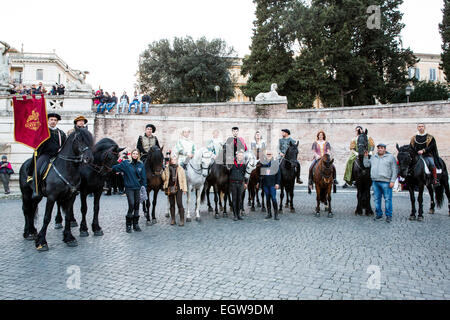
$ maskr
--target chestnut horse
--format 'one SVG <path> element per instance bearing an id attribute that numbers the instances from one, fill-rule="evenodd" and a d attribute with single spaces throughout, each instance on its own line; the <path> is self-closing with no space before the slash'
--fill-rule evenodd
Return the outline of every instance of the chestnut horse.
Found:
<path id="1" fill-rule="evenodd" d="M 328 217 L 332 218 L 331 198 L 331 194 L 333 185 L 333 165 L 334 159 L 331 159 L 330 154 L 324 154 L 315 166 L 313 173 L 313 179 L 316 189 L 316 197 L 317 203 L 315 216 L 318 217 L 320 216 L 320 202 L 324 203 L 327 207 L 328 211 Z"/>

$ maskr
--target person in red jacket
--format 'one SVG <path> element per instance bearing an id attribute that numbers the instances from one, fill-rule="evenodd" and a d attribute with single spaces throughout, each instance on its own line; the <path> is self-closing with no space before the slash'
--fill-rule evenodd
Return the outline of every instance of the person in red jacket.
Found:
<path id="1" fill-rule="evenodd" d="M 7 161 L 7 156 L 3 155 L 1 159 L 0 166 L 0 178 L 3 184 L 5 192 L 5 194 L 9 194 L 10 192 L 9 185 L 10 177 L 14 172 L 12 168 L 11 163 Z"/>

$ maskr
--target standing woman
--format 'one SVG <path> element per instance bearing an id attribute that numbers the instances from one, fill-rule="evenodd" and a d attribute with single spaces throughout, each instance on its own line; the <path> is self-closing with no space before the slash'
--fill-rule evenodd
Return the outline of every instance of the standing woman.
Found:
<path id="1" fill-rule="evenodd" d="M 126 217 L 126 232 L 131 234 L 131 224 L 133 224 L 133 230 L 139 232 L 141 230 L 138 224 L 139 218 L 140 191 L 141 187 L 146 187 L 147 182 L 144 164 L 140 160 L 140 155 L 139 150 L 135 149 L 131 152 L 131 161 L 124 160 L 119 164 L 112 167 L 113 171 L 117 172 L 121 172 L 125 175 L 123 177 L 124 179 L 125 191 L 128 201 L 129 208 Z M 121 158 L 124 159 L 125 155 L 124 153 Z M 132 215 L 134 210 L 134 216 Z"/>
<path id="2" fill-rule="evenodd" d="M 179 226 L 184 226 L 184 210 L 182 198 L 183 193 L 185 196 L 187 192 L 187 185 L 185 171 L 178 163 L 178 159 L 176 154 L 172 154 L 170 158 L 170 163 L 165 169 L 162 174 L 163 188 L 165 192 L 168 197 L 170 205 L 171 225 L 176 225 L 175 216 L 175 201 L 176 201 L 180 218 Z"/>

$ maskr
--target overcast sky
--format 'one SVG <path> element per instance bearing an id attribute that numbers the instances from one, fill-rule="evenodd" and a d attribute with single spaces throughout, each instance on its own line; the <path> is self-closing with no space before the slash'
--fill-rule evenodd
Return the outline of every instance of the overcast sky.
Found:
<path id="1" fill-rule="evenodd" d="M 53 52 L 53 50 L 74 69 L 88 70 L 90 74 L 87 78 L 95 90 L 100 86 L 107 91 L 115 91 L 118 96 L 125 90 L 131 95 L 136 80 L 135 76 L 139 54 L 153 41 L 165 38 L 181 37 L 189 35 L 196 39 L 205 35 L 208 39 L 221 38 L 234 47 L 240 57 L 248 54 L 251 41 L 255 7 L 252 0 L 125 0 L 89 0 L 67 1 L 43 0 L 24 0 L 18 1 L 7 0 L 2 2 L 0 38 L 19 50 L 23 42 L 25 52 Z M 403 21 L 406 25 L 402 33 L 404 46 L 421 53 L 441 53 L 441 41 L 438 26 L 442 19 L 443 0 L 406 0 L 400 9 L 404 13 Z"/>

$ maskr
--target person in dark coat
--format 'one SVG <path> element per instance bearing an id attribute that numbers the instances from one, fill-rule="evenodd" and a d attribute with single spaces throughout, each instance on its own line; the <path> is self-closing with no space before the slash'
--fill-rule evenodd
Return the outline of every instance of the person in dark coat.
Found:
<path id="1" fill-rule="evenodd" d="M 439 182 L 437 178 L 437 172 L 436 168 L 440 168 L 439 155 L 435 138 L 431 135 L 426 132 L 425 124 L 419 123 L 417 126 L 418 131 L 416 135 L 411 138 L 410 146 L 416 151 L 418 155 L 423 157 L 425 161 L 433 176 L 433 184 L 437 186 Z"/>
<path id="2" fill-rule="evenodd" d="M 40 172 L 42 166 L 45 166 L 49 163 L 50 159 L 56 157 L 58 153 L 59 153 L 67 138 L 65 133 L 61 129 L 57 128 L 57 124 L 61 119 L 61 115 L 54 113 L 50 113 L 48 116 L 48 121 L 50 136 L 47 140 L 38 147 L 37 152 L 36 168 L 37 170 L 38 176 L 34 177 L 34 161 L 31 162 L 28 171 L 28 177 L 27 182 L 35 178 L 37 179 L 39 186 L 40 178 L 39 172 Z M 36 183 L 32 183 L 33 197 L 36 198 L 37 194 L 35 187 Z"/>
<path id="3" fill-rule="evenodd" d="M 279 188 L 281 180 L 281 173 L 279 169 L 279 165 L 278 161 L 274 160 L 272 151 L 268 150 L 267 149 L 265 157 L 261 162 L 261 171 L 259 184 L 257 186 L 258 189 L 260 185 L 261 186 L 266 196 L 267 206 L 267 215 L 265 219 L 272 219 L 271 208 L 271 201 L 274 209 L 274 220 L 279 220 L 278 215 L 278 208 L 276 196 L 276 192 Z"/>
<path id="4" fill-rule="evenodd" d="M 232 198 L 232 204 L 234 217 L 233 221 L 242 220 L 240 213 L 242 198 L 242 194 L 247 187 L 248 180 L 245 176 L 246 170 L 246 164 L 243 163 L 244 155 L 243 151 L 238 151 L 236 155 L 236 159 L 230 169 L 230 186 Z"/>
<path id="5" fill-rule="evenodd" d="M 131 161 L 125 160 L 124 153 L 122 156 L 122 161 L 118 164 L 113 166 L 112 169 L 115 172 L 122 172 L 124 180 L 125 190 L 128 202 L 128 209 L 126 217 L 126 232 L 131 233 L 131 225 L 133 225 L 133 230 L 139 232 L 141 231 L 138 223 L 139 219 L 139 215 L 140 193 L 141 187 L 147 187 L 147 179 L 144 165 L 140 160 L 140 155 L 139 150 L 135 149 L 131 153 Z"/>
<path id="6" fill-rule="evenodd" d="M 9 186 L 10 176 L 15 173 L 14 172 L 10 162 L 7 161 L 7 156 L 3 155 L 1 159 L 0 166 L 0 178 L 3 184 L 5 192 L 5 194 L 9 194 L 10 190 Z"/>

